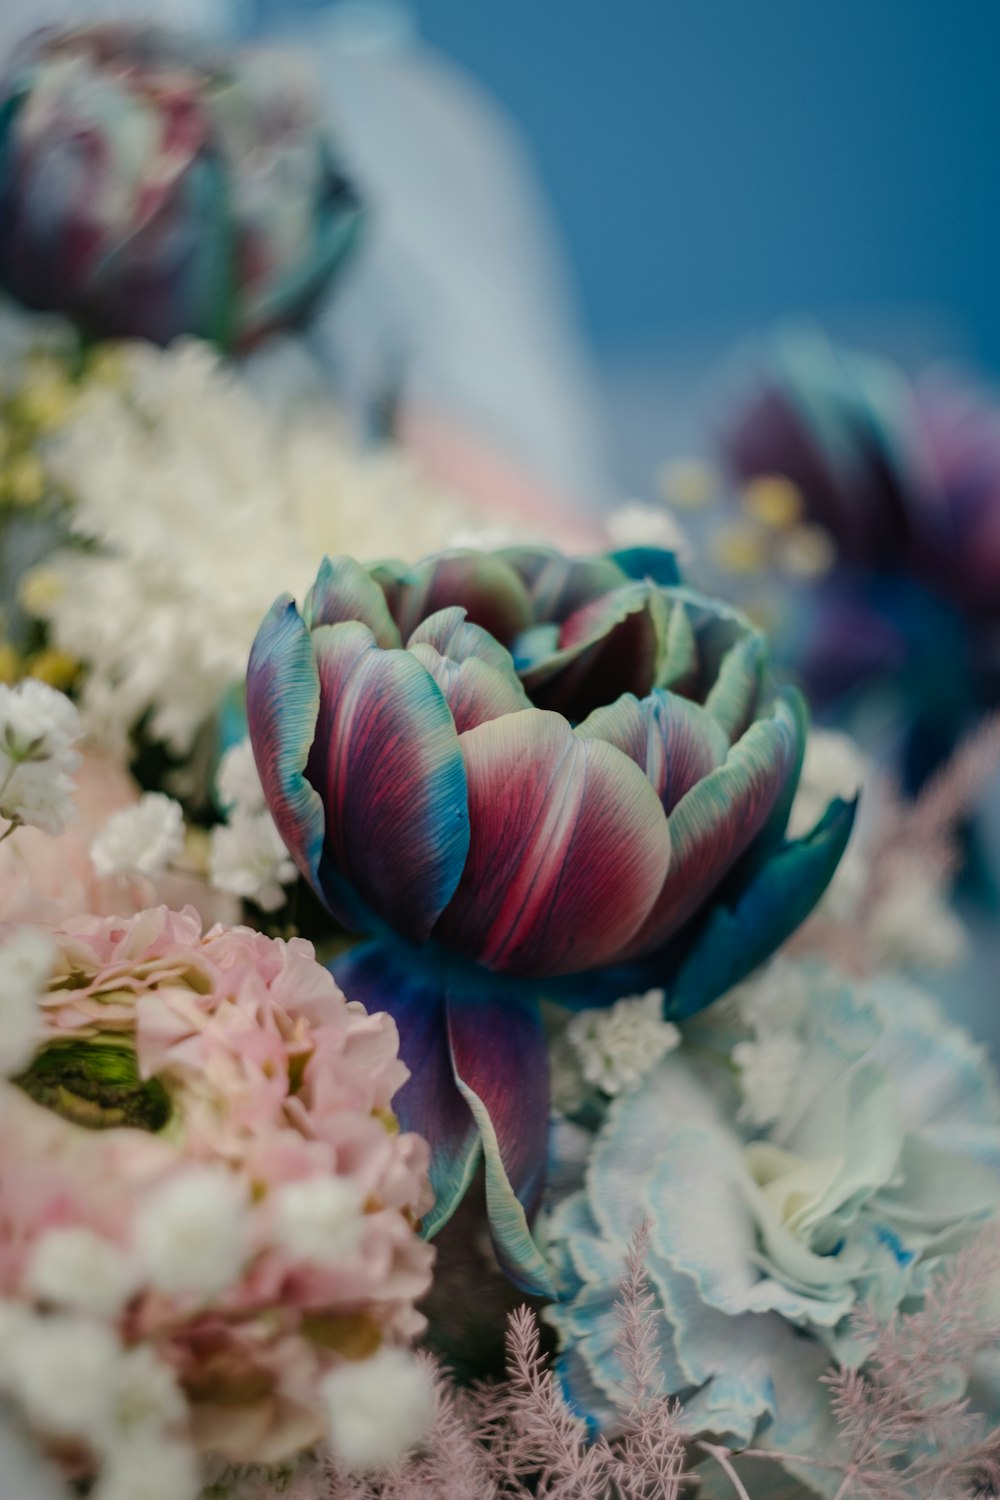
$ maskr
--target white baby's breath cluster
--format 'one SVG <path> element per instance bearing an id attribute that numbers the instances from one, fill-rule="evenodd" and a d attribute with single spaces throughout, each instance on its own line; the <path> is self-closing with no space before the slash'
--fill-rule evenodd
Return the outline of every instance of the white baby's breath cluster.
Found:
<path id="1" fill-rule="evenodd" d="M 185 831 L 182 808 L 174 799 L 161 792 L 147 792 L 132 806 L 119 810 L 109 818 L 91 845 L 91 860 L 98 875 L 102 877 L 141 875 L 155 879 L 180 855 L 184 845 Z"/>
<path id="2" fill-rule="evenodd" d="M 189 340 L 163 352 L 145 344 L 121 350 L 117 381 L 93 381 L 53 450 L 52 469 L 73 502 L 67 520 L 88 551 L 67 547 L 27 581 L 25 599 L 49 623 L 54 643 L 84 665 L 82 712 L 89 733 L 119 743 L 148 715 L 148 732 L 178 754 L 187 754 L 201 725 L 213 715 L 225 690 L 242 679 L 256 629 L 280 588 L 303 596 L 324 553 L 348 552 L 364 560 L 401 555 L 415 558 L 443 546 L 470 515 L 469 508 L 420 477 L 411 462 L 394 447 L 362 452 L 329 408 L 279 418 L 206 346 Z"/>
<path id="3" fill-rule="evenodd" d="M 52 937 L 42 928 L 24 925 L 9 930 L 0 942 L 0 1077 L 7 1078 L 19 1072 L 30 1062 L 40 1039 L 38 1000 L 52 973 L 56 951 Z"/>
<path id="4" fill-rule="evenodd" d="M 39 1280 L 40 1306 L 0 1301 L 0 1391 L 31 1424 L 56 1442 L 83 1443 L 100 1458 L 100 1473 L 91 1500 L 192 1500 L 200 1491 L 200 1468 L 194 1452 L 183 1436 L 187 1406 L 168 1366 L 147 1346 L 126 1347 L 108 1323 L 75 1308 L 79 1298 L 75 1279 L 70 1284 L 71 1298 L 64 1299 L 60 1281 L 44 1269 Z M 67 1233 L 56 1229 L 38 1243 L 35 1260 L 57 1259 L 61 1251 L 50 1252 L 46 1243 Z M 95 1264 L 85 1255 L 77 1255 L 74 1268 L 78 1273 Z"/>
<path id="5" fill-rule="evenodd" d="M 227 815 L 227 821 L 212 830 L 209 857 L 209 877 L 215 889 L 255 903 L 263 911 L 277 910 L 285 900 L 284 887 L 295 880 L 297 870 L 267 808 L 249 739 L 245 739 L 228 750 L 221 760 L 216 780 L 218 798 Z"/>
<path id="6" fill-rule="evenodd" d="M 73 747 L 82 732 L 77 711 L 66 695 L 31 677 L 13 687 L 0 683 L 0 816 L 13 826 L 30 825 L 56 836 L 76 816 L 73 801 L 74 784 L 71 775 L 81 759 Z"/>
<path id="7" fill-rule="evenodd" d="M 665 506 L 648 505 L 638 501 L 627 501 L 608 515 L 606 525 L 611 544 L 616 548 L 649 547 L 660 548 L 673 552 L 682 559 L 687 559 L 693 554 L 690 542 L 674 516 Z"/>
<path id="8" fill-rule="evenodd" d="M 679 1028 L 663 1019 L 664 991 L 657 989 L 638 996 L 625 996 L 606 1009 L 580 1011 L 567 1025 L 559 1044 L 554 1050 L 553 1094 L 557 1109 L 564 1113 L 572 1113 L 582 1101 L 586 1085 L 610 1096 L 633 1091 L 664 1056 L 680 1044 Z"/>

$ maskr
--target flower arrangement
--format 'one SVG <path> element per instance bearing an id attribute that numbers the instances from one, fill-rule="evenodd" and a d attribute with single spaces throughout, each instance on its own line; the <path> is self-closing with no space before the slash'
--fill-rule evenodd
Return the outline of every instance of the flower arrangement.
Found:
<path id="1" fill-rule="evenodd" d="M 789 343 L 726 439 L 743 509 L 740 534 L 711 515 L 689 548 L 666 510 L 629 503 L 594 527 L 497 462 L 467 491 L 434 475 L 476 470 L 477 446 L 425 417 L 359 435 L 294 339 L 237 365 L 229 357 L 305 319 L 354 240 L 360 201 L 290 72 L 136 25 L 41 32 L 13 60 L 0 125 L 0 282 L 27 306 L 54 309 L 80 326 L 4 317 L 0 441 L 0 1473 L 13 1443 L 57 1494 L 106 1500 L 680 1500 L 696 1490 L 711 1500 L 970 1500 L 999 1492 L 1000 1087 L 990 1059 L 930 992 L 972 946 L 952 890 L 970 812 L 1000 760 L 1000 728 L 987 716 L 912 796 L 841 728 L 817 728 L 779 663 L 799 657 L 829 710 L 843 684 L 908 661 L 935 635 L 919 712 L 952 742 L 988 697 L 995 656 L 996 424 L 985 401 L 813 343 Z M 772 644 L 756 614 L 716 596 L 742 575 L 774 579 L 792 581 L 796 623 Z M 667 477 L 673 499 L 696 507 L 722 485 L 690 464 Z M 400 444 L 423 424 L 424 460 Z"/>
<path id="2" fill-rule="evenodd" d="M 180 334 L 196 334 L 228 347 L 246 347 L 270 330 L 303 320 L 355 239 L 360 210 L 357 198 L 320 126 L 315 102 L 300 71 L 275 56 L 217 57 L 187 39 L 144 25 L 102 25 L 37 32 L 10 64 L 3 97 L 0 282 L 28 307 L 65 312 L 93 336 L 147 338 L 164 345 Z"/>
<path id="3" fill-rule="evenodd" d="M 309 1446 L 326 1431 L 350 1461 L 371 1461 L 363 1436 L 344 1424 L 358 1381 L 385 1381 L 401 1400 L 397 1433 L 403 1446 L 427 1399 L 420 1371 L 403 1354 L 424 1323 L 413 1304 L 429 1286 L 432 1253 L 415 1231 L 428 1205 L 425 1143 L 396 1129 L 390 1102 L 405 1077 L 392 1021 L 348 1002 L 304 942 L 281 943 L 242 927 L 202 930 L 198 914 L 158 908 L 128 920 L 79 918 L 36 938 L 38 998 L 25 986 L 21 1006 L 37 1025 L 32 1044 L 0 1096 L 0 1129 L 6 1162 L 0 1196 L 6 1238 L 0 1279 L 5 1337 L 0 1384 L 71 1475 L 101 1469 L 102 1494 L 126 1493 L 124 1475 L 140 1464 L 166 1464 L 180 1495 L 195 1493 L 193 1453 L 205 1448 L 236 1461 L 276 1461 Z M 26 960 L 6 943 L 0 950 L 6 977 Z M 374 1459 L 394 1456 L 384 1430 Z"/>

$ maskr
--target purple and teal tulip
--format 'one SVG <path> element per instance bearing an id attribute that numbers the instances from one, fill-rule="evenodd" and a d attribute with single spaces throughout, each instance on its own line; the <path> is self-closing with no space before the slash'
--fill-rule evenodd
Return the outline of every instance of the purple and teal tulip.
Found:
<path id="1" fill-rule="evenodd" d="M 797 695 L 771 686 L 766 642 L 741 615 L 678 584 L 669 555 L 625 554 L 574 561 L 539 548 L 485 554 L 453 551 L 407 569 L 388 564 L 368 570 L 349 558 L 326 559 L 301 613 L 288 596 L 277 601 L 258 633 L 248 670 L 247 711 L 255 755 L 270 809 L 299 867 L 337 919 L 372 939 L 349 953 L 336 970 L 349 995 L 395 1016 L 412 1078 L 397 1098 L 401 1122 L 431 1141 L 436 1202 L 427 1231 L 446 1223 L 484 1156 L 487 1198 L 497 1253 L 513 1279 L 545 1289 L 547 1270 L 529 1229 L 543 1186 L 548 1111 L 547 1057 L 538 1000 L 590 1005 L 613 1000 L 637 985 L 663 987 L 675 1015 L 695 1012 L 765 958 L 807 914 L 838 864 L 854 809 L 838 802 L 809 838 L 789 844 L 783 836 L 802 756 L 806 719 Z"/>
<path id="2" fill-rule="evenodd" d="M 8 70 L 0 110 L 0 284 L 29 307 L 66 313 L 93 337 L 144 337 L 162 345 L 182 334 L 202 335 L 226 348 L 246 349 L 269 331 L 303 321 L 356 237 L 360 206 L 322 131 L 304 81 L 278 58 L 252 54 L 225 59 L 190 41 L 141 24 L 40 31 L 25 44 Z"/>
<path id="3" fill-rule="evenodd" d="M 836 544 L 836 567 L 805 600 L 790 631 L 793 663 L 818 698 L 835 699 L 873 679 L 896 677 L 928 723 L 965 716 L 1000 700 L 1000 403 L 949 374 L 931 373 L 912 381 L 885 360 L 836 348 L 817 333 L 777 339 L 751 390 L 733 413 L 722 441 L 729 468 L 741 482 L 778 474 L 794 482 L 809 519 L 823 526 Z"/>

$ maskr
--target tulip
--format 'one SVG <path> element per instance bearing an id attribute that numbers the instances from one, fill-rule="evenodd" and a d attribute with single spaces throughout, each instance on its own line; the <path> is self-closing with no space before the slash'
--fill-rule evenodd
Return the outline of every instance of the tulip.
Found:
<path id="1" fill-rule="evenodd" d="M 771 686 L 765 640 L 741 615 L 680 585 L 671 555 L 646 549 L 574 561 L 542 548 L 481 554 L 454 550 L 413 567 L 381 565 L 369 571 L 346 556 L 325 560 L 301 613 L 287 595 L 276 602 L 258 633 L 248 669 L 247 710 L 255 757 L 272 815 L 302 872 L 340 923 L 370 936 L 335 967 L 347 994 L 395 1017 L 411 1078 L 395 1104 L 402 1124 L 430 1141 L 436 1204 L 424 1227 L 431 1234 L 449 1219 L 483 1156 L 490 1225 L 500 1262 L 520 1285 L 545 1290 L 549 1272 L 529 1230 L 543 1188 L 549 1097 L 540 999 L 589 1006 L 661 987 L 674 1020 L 701 1008 L 765 958 L 805 916 L 826 886 L 847 841 L 854 805 L 835 802 L 807 837 L 791 844 L 783 836 L 801 762 L 806 719 L 798 695 Z"/>
<path id="2" fill-rule="evenodd" d="M 777 474 L 795 484 L 808 519 L 826 529 L 836 546 L 837 566 L 809 598 L 794 627 L 796 662 L 817 696 L 836 697 L 873 676 L 911 672 L 910 697 L 922 701 L 928 724 L 963 715 L 976 700 L 982 707 L 1000 693 L 995 637 L 1000 611 L 1000 404 L 950 374 L 930 373 L 911 381 L 888 361 L 835 347 L 820 335 L 797 334 L 776 341 L 744 400 L 734 408 L 722 440 L 728 466 L 740 482 Z"/>
<path id="3" fill-rule="evenodd" d="M 29 307 L 64 312 L 98 337 L 143 337 L 164 345 L 182 333 L 207 337 L 227 348 L 246 348 L 270 330 L 300 322 L 315 303 L 355 237 L 359 207 L 298 79 L 276 59 L 227 59 L 146 25 L 94 25 L 36 33 L 15 58 L 0 106 L 0 284 Z"/>

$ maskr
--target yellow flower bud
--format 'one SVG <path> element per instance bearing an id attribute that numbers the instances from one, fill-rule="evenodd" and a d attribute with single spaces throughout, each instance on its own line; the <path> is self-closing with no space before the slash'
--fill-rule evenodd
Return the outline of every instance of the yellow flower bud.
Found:
<path id="1" fill-rule="evenodd" d="M 37 455 L 29 450 L 11 459 L 4 474 L 4 489 L 8 498 L 14 503 L 21 506 L 30 506 L 38 503 L 44 497 L 46 486 L 45 471 Z"/>
<path id="2" fill-rule="evenodd" d="M 711 537 L 709 546 L 712 559 L 721 570 L 730 573 L 742 574 L 756 572 L 766 568 L 768 561 L 768 551 L 760 530 L 747 524 L 735 523 L 719 528 Z"/>
<path id="3" fill-rule="evenodd" d="M 819 524 L 809 524 L 794 528 L 783 541 L 778 557 L 779 566 L 788 574 L 803 579 L 813 579 L 821 577 L 833 567 L 837 554 L 836 544 L 830 533 Z"/>
<path id="4" fill-rule="evenodd" d="M 658 476 L 658 487 L 664 500 L 673 507 L 680 509 L 698 509 L 707 506 L 717 497 L 719 490 L 718 476 L 710 464 L 700 460 L 691 459 L 671 462 L 663 465 Z"/>
<path id="5" fill-rule="evenodd" d="M 45 618 L 54 604 L 61 598 L 63 591 L 63 582 L 61 576 L 56 570 L 43 565 L 31 570 L 22 577 L 18 590 L 18 600 L 25 612 L 31 616 Z"/>
<path id="6" fill-rule="evenodd" d="M 11 685 L 21 678 L 21 661 L 18 651 L 9 641 L 0 641 L 0 683 Z"/>
<path id="7" fill-rule="evenodd" d="M 27 674 L 61 691 L 65 691 L 73 682 L 79 672 L 79 662 L 69 654 L 56 648 L 50 647 L 37 652 L 31 659 Z"/>
<path id="8" fill-rule="evenodd" d="M 742 503 L 747 514 L 763 525 L 776 530 L 787 530 L 801 522 L 804 510 L 802 496 L 796 485 L 784 476 L 776 474 L 759 476 L 748 483 L 743 492 Z"/>

